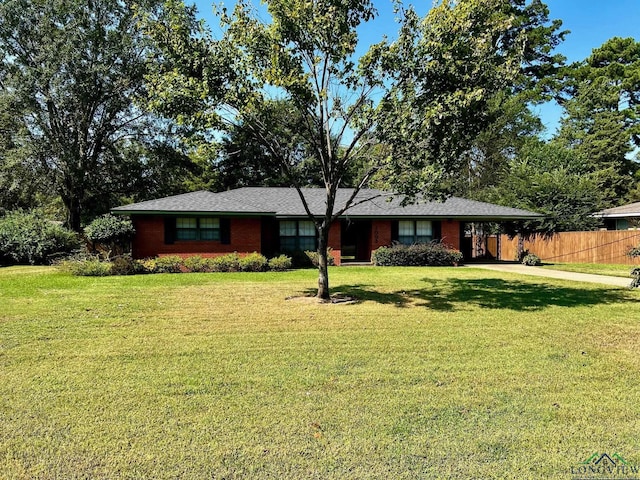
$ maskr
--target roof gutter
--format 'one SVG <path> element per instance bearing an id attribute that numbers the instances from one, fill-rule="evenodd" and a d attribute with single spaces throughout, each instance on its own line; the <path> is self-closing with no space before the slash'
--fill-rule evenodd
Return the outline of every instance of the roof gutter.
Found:
<path id="1" fill-rule="evenodd" d="M 174 211 L 152 210 L 136 210 L 112 209 L 111 213 L 115 215 L 152 215 L 175 216 L 200 216 L 204 215 L 226 217 L 245 217 L 268 216 L 275 216 L 275 212 L 230 212 L 208 211 Z"/>

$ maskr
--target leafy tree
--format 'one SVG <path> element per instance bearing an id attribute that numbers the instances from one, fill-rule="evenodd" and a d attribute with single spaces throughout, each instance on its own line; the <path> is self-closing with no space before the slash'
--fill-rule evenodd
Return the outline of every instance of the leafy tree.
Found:
<path id="1" fill-rule="evenodd" d="M 532 113 L 521 95 L 505 92 L 501 92 L 492 103 L 492 108 L 497 109 L 493 116 L 494 120 L 477 136 L 470 149 L 463 154 L 462 170 L 454 177 L 453 194 L 467 198 L 484 199 L 488 191 L 503 181 L 503 173 L 508 170 L 509 164 L 529 142 L 536 141 L 543 129 L 540 119 Z"/>
<path id="2" fill-rule="evenodd" d="M 120 196 L 131 192 L 130 188 L 139 186 L 130 182 L 133 173 L 149 177 L 161 171 L 150 167 L 149 156 L 138 158 L 126 155 L 138 148 L 151 150 L 160 137 L 162 125 L 135 105 L 135 101 L 143 96 L 148 46 L 139 28 L 137 19 L 129 2 L 121 0 L 7 0 L 0 4 L 0 86 L 7 114 L 16 120 L 20 135 L 22 152 L 11 157 L 14 164 L 25 170 L 38 169 L 38 175 L 63 202 L 66 213 L 66 225 L 79 232 L 83 216 L 104 212 Z M 143 9 L 153 9 L 154 0 L 142 0 Z"/>
<path id="3" fill-rule="evenodd" d="M 526 6 L 524 0 L 465 0 L 458 2 L 441 2 L 421 21 L 412 9 L 398 7 L 400 29 L 397 40 L 374 44 L 362 58 L 356 58 L 357 28 L 377 14 L 370 0 L 272 0 L 265 2 L 269 19 L 263 22 L 248 0 L 240 0 L 231 14 L 223 7 L 219 12 L 223 36 L 214 40 L 195 18 L 195 10 L 176 0 L 168 0 L 161 15 L 147 19 L 148 30 L 161 51 L 152 80 L 151 104 L 158 111 L 196 128 L 213 130 L 242 125 L 278 165 L 295 188 L 317 229 L 319 261 L 318 298 L 329 299 L 327 249 L 329 228 L 336 218 L 356 202 L 356 193 L 375 177 L 410 199 L 417 196 L 438 197 L 446 196 L 450 172 L 458 170 L 461 156 L 489 119 L 489 103 L 496 93 L 509 88 L 526 88 L 535 75 L 552 63 L 547 51 L 557 41 L 557 23 L 547 24 L 547 8 L 537 0 Z M 300 163 L 300 137 L 309 146 L 327 195 L 325 213 L 316 216 L 307 208 L 297 167 Z M 354 195 L 343 205 L 336 205 L 336 193 L 356 164 L 361 175 L 355 183 Z M 296 109 L 299 122 L 278 122 L 273 100 L 285 98 Z"/>
<path id="4" fill-rule="evenodd" d="M 622 202 L 633 183 L 633 176 L 639 167 L 633 158 L 633 153 L 640 145 L 640 43 L 631 38 L 614 37 L 606 42 L 585 60 L 571 65 L 564 73 L 564 89 L 560 101 L 567 112 L 562 121 L 558 140 L 590 162 L 592 170 L 607 172 L 609 177 L 603 185 L 610 203 Z"/>
<path id="5" fill-rule="evenodd" d="M 11 99 L 0 93 L 0 214 L 5 210 L 27 209 L 37 205 L 42 194 L 47 191 L 47 183 L 43 181 L 41 169 L 37 163 L 26 159 L 30 159 L 28 148 L 22 141 L 23 129 L 13 113 Z"/>
<path id="6" fill-rule="evenodd" d="M 37 264 L 48 263 L 52 256 L 69 253 L 78 247 L 79 243 L 76 234 L 64 228 L 56 222 L 52 222 L 41 210 L 26 211 L 16 210 L 0 218 L 0 263 Z"/>
<path id="7" fill-rule="evenodd" d="M 278 161 L 262 143 L 256 140 L 250 125 L 240 124 L 231 127 L 227 136 L 223 141 L 221 154 L 216 165 L 220 190 L 245 186 L 287 186 L 291 183 Z M 289 168 L 302 184 L 313 185 L 317 186 L 322 184 L 317 164 L 314 160 L 310 145 L 303 136 L 300 135 L 292 140 L 292 149 L 298 150 Z M 272 122 L 282 125 L 290 124 L 293 132 L 296 125 L 303 121 L 298 110 L 287 101 L 276 100 L 269 105 L 272 115 Z"/>
<path id="8" fill-rule="evenodd" d="M 222 190 L 247 186 L 289 186 L 291 174 L 298 180 L 300 185 L 311 186 L 323 186 L 320 166 L 314 155 L 313 149 L 305 137 L 300 134 L 296 140 L 298 152 L 287 172 L 283 171 L 282 167 L 267 148 L 254 137 L 251 127 L 241 124 L 232 126 L 227 136 L 222 142 L 220 157 L 216 162 L 215 167 L 218 173 L 217 189 Z M 276 100 L 273 104 L 275 118 L 270 121 L 280 124 L 289 123 L 294 126 L 300 124 L 303 120 L 296 109 L 286 101 Z M 346 187 L 355 186 L 361 175 L 361 171 L 367 168 L 362 161 L 349 165 L 343 176 L 341 186 Z M 376 156 L 375 148 L 370 152 L 370 156 Z"/>
<path id="9" fill-rule="evenodd" d="M 591 230 L 597 227 L 599 221 L 590 215 L 603 207 L 602 177 L 601 172 L 590 172 L 588 163 L 576 156 L 574 152 L 552 143 L 538 142 L 530 143 L 523 148 L 519 156 L 512 160 L 500 184 L 492 188 L 487 199 L 499 204 L 540 212 L 546 216 L 543 220 L 529 221 L 517 226 L 516 233 L 530 234 L 534 232 L 546 235 L 564 231 Z"/>
<path id="10" fill-rule="evenodd" d="M 107 259 L 112 255 L 122 255 L 126 250 L 130 241 L 134 237 L 135 231 L 132 221 L 128 218 L 119 217 L 109 214 L 105 214 L 95 219 L 88 225 L 84 229 L 84 233 L 87 239 L 91 244 L 93 252 L 102 252 Z"/>

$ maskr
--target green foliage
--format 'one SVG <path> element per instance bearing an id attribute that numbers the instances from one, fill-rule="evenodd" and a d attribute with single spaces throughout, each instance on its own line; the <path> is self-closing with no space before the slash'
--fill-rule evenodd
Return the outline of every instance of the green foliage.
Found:
<path id="1" fill-rule="evenodd" d="M 538 137 L 544 130 L 541 120 L 530 111 L 528 102 L 532 101 L 529 95 L 504 92 L 496 96 L 490 103 L 490 111 L 489 115 L 492 119 L 474 141 L 471 147 L 463 153 L 461 169 L 452 179 L 452 193 L 463 198 L 482 200 L 490 188 L 500 184 L 511 160 L 519 155 L 522 148 L 533 139 Z"/>
<path id="2" fill-rule="evenodd" d="M 240 257 L 239 264 L 240 270 L 246 272 L 258 272 L 265 271 L 268 267 L 268 261 L 266 257 L 258 253 L 254 252 L 253 253 Z"/>
<path id="3" fill-rule="evenodd" d="M 75 276 L 91 276 L 96 277 L 108 276 L 114 274 L 112 271 L 112 263 L 103 261 L 98 257 L 76 260 L 64 260 L 59 264 L 59 268 L 63 271 L 68 272 Z"/>
<path id="4" fill-rule="evenodd" d="M 376 75 L 392 83 L 388 95 L 381 100 L 379 109 L 386 113 L 377 121 L 379 138 L 391 146 L 391 160 L 382 173 L 392 189 L 415 195 L 446 195 L 460 173 L 465 156 L 476 139 L 502 113 L 496 98 L 509 92 L 530 88 L 548 72 L 554 71 L 562 58 L 549 53 L 564 35 L 556 32 L 561 22 L 548 22 L 548 9 L 539 1 L 525 7 L 524 2 L 495 0 L 491 1 L 468 0 L 457 2 L 438 2 L 421 22 L 410 9 L 404 16 L 398 41 L 376 45 L 366 57 L 367 63 L 376 67 Z"/>
<path id="5" fill-rule="evenodd" d="M 381 266 L 452 266 L 461 262 L 463 257 L 461 252 L 441 243 L 433 242 L 435 243 L 407 245 L 398 244 L 388 247 L 380 247 L 372 253 L 372 260 L 374 265 Z"/>
<path id="6" fill-rule="evenodd" d="M 521 262 L 523 265 L 530 266 L 540 266 L 542 263 L 541 259 L 535 254 L 531 253 L 528 253 L 523 257 Z"/>
<path id="7" fill-rule="evenodd" d="M 83 221 L 105 211 L 123 195 L 156 192 L 159 188 L 170 187 L 174 177 L 179 177 L 183 164 L 178 161 L 167 124 L 138 106 L 142 94 L 146 92 L 144 80 L 147 69 L 146 54 L 151 52 L 151 46 L 142 33 L 131 2 L 116 0 L 50 0 L 44 1 L 13 0 L 0 3 L 0 69 L 2 80 L 2 110 L 12 121 L 7 137 L 12 141 L 7 148 L 16 167 L 10 175 L 21 182 L 7 201 L 18 203 L 29 199 L 35 188 L 51 196 L 59 195 L 63 202 L 69 228 L 79 232 Z M 139 11 L 153 11 L 160 2 L 156 0 L 136 2 Z M 34 185 L 34 172 L 41 185 Z M 0 186 L 4 184 L 0 170 Z"/>
<path id="8" fill-rule="evenodd" d="M 598 226 L 599 220 L 591 215 L 603 208 L 602 182 L 599 174 L 590 172 L 588 164 L 573 152 L 554 143 L 544 143 L 535 141 L 523 146 L 519 156 L 511 161 L 499 184 L 490 190 L 485 199 L 494 203 L 541 213 L 546 218 L 526 222 L 515 227 L 515 231 L 526 232 L 535 232 L 545 235 L 550 235 L 556 232 L 592 230 Z"/>
<path id="9" fill-rule="evenodd" d="M 211 272 L 211 264 L 210 259 L 206 259 L 198 255 L 190 256 L 184 259 L 183 264 L 184 267 L 187 272 L 200 273 L 204 273 Z"/>
<path id="10" fill-rule="evenodd" d="M 182 273 L 183 260 L 181 257 L 174 255 L 168 255 L 166 256 L 141 260 L 139 261 L 141 273 L 159 274 L 160 273 Z"/>
<path id="11" fill-rule="evenodd" d="M 558 140 L 589 161 L 592 171 L 605 171 L 607 176 L 603 189 L 606 198 L 613 204 L 620 203 L 632 188 L 633 175 L 638 169 L 638 164 L 632 160 L 633 153 L 640 145 L 640 84 L 638 80 L 640 73 L 640 43 L 633 38 L 614 37 L 608 40 L 585 60 L 573 64 L 562 72 L 564 85 L 561 103 L 567 112 L 561 124 Z"/>
<path id="12" fill-rule="evenodd" d="M 168 256 L 139 260 L 134 260 L 128 255 L 117 256 L 110 261 L 102 261 L 99 256 L 93 256 L 78 258 L 70 258 L 59 263 L 61 270 L 66 271 L 78 276 L 95 276 L 176 273 L 188 272 L 195 273 L 224 272 L 260 272 L 268 270 L 277 271 L 282 271 L 290 269 L 292 265 L 291 258 L 284 255 L 267 260 L 262 254 L 254 253 L 241 257 L 236 252 L 211 258 L 204 258 L 200 256 L 191 256 L 184 259 L 178 256 Z"/>
<path id="13" fill-rule="evenodd" d="M 268 260 L 268 266 L 271 271 L 283 271 L 288 270 L 292 268 L 292 259 L 286 255 L 282 254 L 278 256 Z"/>
<path id="14" fill-rule="evenodd" d="M 153 273 L 181 273 L 182 271 L 183 260 L 182 257 L 175 255 L 169 255 L 165 256 L 162 256 L 155 259 L 155 265 Z"/>
<path id="15" fill-rule="evenodd" d="M 131 220 L 125 217 L 106 214 L 93 220 L 84 230 L 85 235 L 92 244 L 94 249 L 105 252 L 109 256 L 112 254 L 121 255 L 124 251 L 135 234 L 135 230 Z"/>
<path id="16" fill-rule="evenodd" d="M 237 272 L 241 270 L 240 263 L 240 256 L 236 253 L 231 253 L 220 256 L 217 256 L 209 260 L 212 272 Z"/>
<path id="17" fill-rule="evenodd" d="M 12 212 L 0 218 L 0 262 L 23 264 L 41 264 L 48 263 L 54 256 L 69 253 L 80 246 L 77 235 L 45 217 L 41 212 L 35 210 L 31 212 L 19 211 Z"/>
<path id="18" fill-rule="evenodd" d="M 117 257 L 116 257 L 111 260 L 111 266 L 110 275 L 132 275 L 142 273 L 146 273 L 141 263 L 135 260 L 129 255 L 122 255 Z"/>
<path id="19" fill-rule="evenodd" d="M 23 127 L 15 111 L 20 108 L 6 91 L 0 87 L 0 212 L 41 207 L 49 198 L 50 186 L 44 174 L 42 166 L 33 156 L 29 146 L 22 143 Z"/>

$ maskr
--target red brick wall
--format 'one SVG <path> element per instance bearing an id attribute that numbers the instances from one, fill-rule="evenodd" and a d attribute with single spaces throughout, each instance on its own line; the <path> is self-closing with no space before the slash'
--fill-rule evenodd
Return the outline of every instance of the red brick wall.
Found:
<path id="1" fill-rule="evenodd" d="M 176 241 L 172 244 L 164 244 L 164 218 L 159 216 L 134 216 L 133 220 L 136 233 L 133 243 L 133 258 L 143 258 L 170 255 L 178 255 L 184 257 L 199 255 L 203 257 L 214 257 L 223 254 L 237 252 L 242 253 L 261 252 L 261 220 L 257 218 L 230 218 L 230 244 L 223 244 L 218 241 Z"/>
<path id="2" fill-rule="evenodd" d="M 371 245 L 371 250 L 372 252 L 381 246 L 387 246 L 391 245 L 392 241 L 392 227 L 391 229 L 392 221 L 390 220 L 372 220 Z"/>
<path id="3" fill-rule="evenodd" d="M 197 255 L 209 257 L 235 252 L 242 253 L 261 252 L 261 220 L 257 218 L 230 218 L 231 235 L 230 244 L 225 244 L 215 241 L 177 241 L 173 244 L 164 244 L 164 218 L 160 216 L 134 216 L 133 221 L 137 232 L 133 242 L 133 257 L 140 258 L 169 255 L 179 255 L 185 257 Z M 372 251 L 378 248 L 392 243 L 391 232 L 392 220 L 372 220 L 370 247 Z M 461 249 L 460 222 L 444 220 L 442 224 L 442 241 L 450 246 Z M 338 220 L 331 226 L 329 234 L 329 247 L 332 247 L 335 264 L 340 266 L 341 246 L 341 224 Z"/>
<path id="4" fill-rule="evenodd" d="M 340 265 L 341 261 L 341 221 L 335 221 L 331 226 L 329 232 L 328 246 L 332 249 L 332 253 L 334 260 L 335 265 Z"/>
<path id="5" fill-rule="evenodd" d="M 461 249 L 460 222 L 455 220 L 443 220 L 441 223 L 441 237 L 442 243 L 446 244 L 459 250 Z"/>

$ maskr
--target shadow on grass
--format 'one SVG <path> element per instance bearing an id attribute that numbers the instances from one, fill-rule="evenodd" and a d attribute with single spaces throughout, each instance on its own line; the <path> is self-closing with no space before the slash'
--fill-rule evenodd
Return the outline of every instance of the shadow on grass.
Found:
<path id="1" fill-rule="evenodd" d="M 529 283 L 519 281 L 496 279 L 477 279 L 473 280 L 447 279 L 435 281 L 431 279 L 423 279 L 427 286 L 419 289 L 384 292 L 378 291 L 375 286 L 361 284 L 336 286 L 333 290 L 341 294 L 353 297 L 359 301 L 369 301 L 396 306 L 400 308 L 415 305 L 441 311 L 454 311 L 464 309 L 465 305 L 491 309 L 505 309 L 517 311 L 538 311 L 552 306 L 573 307 L 598 305 L 632 301 L 624 290 L 601 288 L 582 289 L 577 287 L 562 287 L 550 285 Z M 316 292 L 309 290 L 308 294 L 312 295 Z"/>

